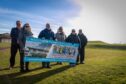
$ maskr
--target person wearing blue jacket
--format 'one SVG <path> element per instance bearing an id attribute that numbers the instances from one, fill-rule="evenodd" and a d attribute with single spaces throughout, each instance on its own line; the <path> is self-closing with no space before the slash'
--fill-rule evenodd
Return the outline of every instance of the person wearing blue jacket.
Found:
<path id="1" fill-rule="evenodd" d="M 38 37 L 38 38 L 51 40 L 55 40 L 54 32 L 51 30 L 50 25 L 48 22 L 46 25 L 46 28 L 40 32 L 39 36 Z M 42 62 L 42 67 L 45 68 L 50 68 L 50 63 L 48 62 Z"/>
<path id="2" fill-rule="evenodd" d="M 16 21 L 16 27 L 12 28 L 11 31 L 10 35 L 11 37 L 11 48 L 10 52 L 11 50 L 10 54 L 11 52 L 10 60 L 10 64 L 9 69 L 12 69 L 14 67 L 15 63 L 15 57 L 18 50 L 19 50 L 20 53 L 20 47 L 17 40 L 18 40 L 18 37 L 22 27 L 21 21 L 17 20 L 19 21 Z M 20 61 L 20 66 L 22 63 L 20 59 Z M 21 57 L 21 52 L 20 55 Z"/>

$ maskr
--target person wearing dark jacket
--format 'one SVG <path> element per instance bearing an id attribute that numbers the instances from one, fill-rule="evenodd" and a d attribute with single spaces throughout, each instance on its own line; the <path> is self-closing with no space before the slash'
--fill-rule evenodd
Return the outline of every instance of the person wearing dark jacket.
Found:
<path id="1" fill-rule="evenodd" d="M 21 72 L 25 71 L 29 71 L 28 65 L 29 67 L 29 62 L 26 62 L 24 67 L 24 53 L 26 40 L 27 37 L 32 37 L 33 35 L 32 31 L 31 33 L 31 28 L 29 24 L 30 23 L 26 23 L 25 25 L 24 23 L 23 29 L 22 27 L 20 34 L 19 32 L 18 42 L 21 49 L 20 48 L 21 56 L 21 61 L 23 61 L 23 64 L 21 66 L 21 71 L 20 69 Z"/>
<path id="2" fill-rule="evenodd" d="M 80 64 L 84 64 L 85 56 L 85 45 L 86 47 L 88 40 L 87 42 L 87 37 L 83 34 L 82 29 L 80 29 L 78 34 L 78 38 L 79 37 L 81 42 L 80 53 Z M 79 57 L 78 60 L 76 61 L 79 61 Z"/>
<path id="3" fill-rule="evenodd" d="M 72 29 L 72 33 L 67 37 L 65 41 L 71 43 L 78 43 L 80 45 L 80 40 L 77 34 L 76 33 L 75 29 Z M 78 51 L 79 53 L 79 48 L 81 47 L 79 46 Z M 71 64 L 71 63 L 70 62 L 70 64 Z"/>
<path id="4" fill-rule="evenodd" d="M 38 38 L 51 40 L 55 40 L 54 32 L 51 30 L 50 25 L 48 22 L 46 25 L 46 28 L 40 32 L 39 36 L 38 37 Z M 42 62 L 42 67 L 45 68 L 50 68 L 50 63 L 48 62 Z"/>
<path id="5" fill-rule="evenodd" d="M 16 21 L 16 27 L 12 28 L 11 31 L 10 35 L 11 37 L 11 48 L 10 52 L 11 50 L 10 54 L 11 52 L 10 60 L 10 64 L 9 69 L 12 69 L 14 67 L 15 63 L 15 57 L 18 50 L 19 50 L 20 53 L 20 47 L 17 41 L 19 33 L 20 33 L 22 27 L 21 26 L 21 21 L 17 20 L 19 21 Z M 22 65 L 22 61 L 20 59 L 20 65 Z M 21 52 L 20 55 L 21 57 Z"/>

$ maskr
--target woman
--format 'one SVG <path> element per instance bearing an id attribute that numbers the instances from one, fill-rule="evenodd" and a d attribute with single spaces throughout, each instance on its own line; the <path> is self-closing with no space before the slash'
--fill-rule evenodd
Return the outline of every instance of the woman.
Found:
<path id="1" fill-rule="evenodd" d="M 56 34 L 56 37 L 55 37 L 57 41 L 59 41 L 64 42 L 66 38 L 66 36 L 64 32 L 62 27 L 59 27 L 59 28 Z M 57 64 L 63 64 L 61 62 L 57 62 Z"/>
<path id="2" fill-rule="evenodd" d="M 21 48 L 20 50 L 22 54 L 21 57 L 22 62 L 24 59 L 24 51 L 25 47 L 26 37 L 32 37 L 33 35 L 32 31 L 31 33 L 31 28 L 29 24 L 30 23 L 25 23 L 27 24 L 24 24 L 23 28 L 22 28 L 20 33 L 19 36 L 18 41 Z M 21 71 L 20 69 L 21 72 L 28 71 L 29 71 L 28 64 L 29 66 L 29 62 L 26 62 L 25 64 L 25 68 L 23 63 L 22 65 L 21 63 Z"/>

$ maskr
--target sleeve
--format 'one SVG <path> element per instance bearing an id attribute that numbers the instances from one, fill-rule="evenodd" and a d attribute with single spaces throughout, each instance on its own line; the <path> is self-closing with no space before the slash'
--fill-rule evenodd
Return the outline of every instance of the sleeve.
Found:
<path id="1" fill-rule="evenodd" d="M 38 36 L 38 38 L 42 38 L 43 36 L 43 31 L 41 31 Z"/>
<path id="2" fill-rule="evenodd" d="M 23 49 L 25 45 L 24 40 L 25 40 L 24 35 L 22 30 L 19 34 L 18 39 L 17 41 L 21 48 L 22 49 Z"/>
<path id="3" fill-rule="evenodd" d="M 78 38 L 79 47 L 81 47 L 81 41 L 79 36 L 77 36 Z"/>
<path id="4" fill-rule="evenodd" d="M 68 36 L 65 40 L 65 42 L 69 42 L 69 40 L 70 36 Z"/>
<path id="5" fill-rule="evenodd" d="M 15 28 L 12 28 L 10 34 L 11 38 L 15 37 L 14 36 L 14 31 L 13 33 L 14 29 Z"/>
<path id="6" fill-rule="evenodd" d="M 55 40 L 57 40 L 57 32 L 55 35 Z"/>
<path id="7" fill-rule="evenodd" d="M 56 39 L 55 36 L 54 32 L 52 32 L 53 38 L 54 41 Z"/>
<path id="8" fill-rule="evenodd" d="M 64 35 L 64 39 L 66 39 L 67 38 L 65 34 Z"/>
<path id="9" fill-rule="evenodd" d="M 87 45 L 88 41 L 87 37 L 84 35 L 85 39 L 85 45 Z"/>

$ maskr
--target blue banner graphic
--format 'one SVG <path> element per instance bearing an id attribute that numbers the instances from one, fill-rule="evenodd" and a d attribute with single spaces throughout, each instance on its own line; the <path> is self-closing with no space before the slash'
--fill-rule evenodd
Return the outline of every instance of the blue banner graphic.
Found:
<path id="1" fill-rule="evenodd" d="M 78 54 L 78 50 L 79 44 L 75 44 L 63 42 L 56 41 L 50 40 L 41 39 L 30 37 L 26 39 L 25 51 L 25 55 L 24 60 L 26 62 L 65 62 L 76 63 L 76 59 Z"/>

